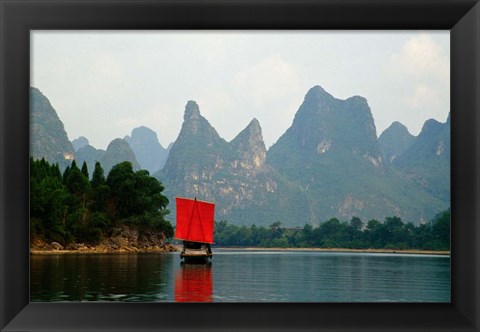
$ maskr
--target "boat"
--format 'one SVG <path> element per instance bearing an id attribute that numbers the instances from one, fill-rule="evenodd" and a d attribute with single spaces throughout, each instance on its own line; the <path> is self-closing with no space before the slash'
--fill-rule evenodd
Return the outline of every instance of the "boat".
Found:
<path id="1" fill-rule="evenodd" d="M 213 255 L 210 245 L 213 243 L 214 219 L 214 214 L 215 204 L 213 203 L 197 200 L 196 198 L 192 199 L 186 198 L 176 197 L 176 225 L 174 239 L 183 241 L 183 247 L 180 256 L 186 263 L 208 263 L 211 259 Z"/>

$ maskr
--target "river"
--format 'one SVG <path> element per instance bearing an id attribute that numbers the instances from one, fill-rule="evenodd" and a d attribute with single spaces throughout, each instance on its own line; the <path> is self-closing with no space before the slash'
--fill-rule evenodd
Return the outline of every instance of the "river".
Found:
<path id="1" fill-rule="evenodd" d="M 30 263 L 30 294 L 32 302 L 71 301 L 177 302 L 450 302 L 450 257 L 436 255 L 388 254 L 304 251 L 233 250 L 216 249 L 210 265 L 189 265 L 181 264 L 179 253 L 79 254 L 32 255 Z"/>

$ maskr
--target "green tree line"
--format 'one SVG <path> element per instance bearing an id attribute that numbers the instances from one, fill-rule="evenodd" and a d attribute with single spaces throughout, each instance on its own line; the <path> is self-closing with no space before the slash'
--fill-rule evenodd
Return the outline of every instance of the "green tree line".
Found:
<path id="1" fill-rule="evenodd" d="M 169 201 L 162 193 L 164 188 L 158 180 L 150 176 L 148 171 L 142 170 L 134 172 L 130 162 L 123 162 L 114 166 L 106 177 L 100 163 L 96 162 L 91 178 L 85 161 L 79 169 L 75 161 L 62 172 L 57 164 L 51 164 L 43 159 L 37 160 L 30 158 L 30 229 L 31 239 L 40 238 L 46 241 L 55 241 L 64 245 L 75 242 L 93 244 L 97 244 L 104 238 L 110 236 L 114 229 L 126 225 L 136 228 L 140 231 L 153 230 L 165 233 L 167 237 L 173 237 L 173 227 L 165 218 Z"/>
<path id="2" fill-rule="evenodd" d="M 374 249 L 394 249 L 399 250 L 408 249 L 431 250 L 450 250 L 450 208 L 436 215 L 430 222 L 416 226 L 412 223 L 405 223 L 398 217 L 388 217 L 382 222 L 375 220 L 371 220 L 364 224 L 360 218 L 354 217 L 348 222 L 342 222 L 335 218 L 325 221 L 315 228 L 310 225 L 306 225 L 302 228 L 284 228 L 279 221 L 267 227 L 248 226 L 238 226 L 230 224 L 226 221 L 215 222 L 215 244 L 219 246 L 243 246 L 308 248 L 312 247 L 327 248 Z"/>

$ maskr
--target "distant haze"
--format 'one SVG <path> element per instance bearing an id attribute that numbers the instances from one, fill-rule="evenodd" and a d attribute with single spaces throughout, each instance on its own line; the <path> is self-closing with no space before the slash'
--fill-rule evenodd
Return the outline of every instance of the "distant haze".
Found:
<path id="1" fill-rule="evenodd" d="M 141 125 L 154 129 L 163 147 L 175 140 L 180 130 L 187 100 L 196 100 L 202 113 L 223 138 L 230 142 L 254 117 L 260 122 L 266 147 L 270 147 L 290 125 L 307 91 L 314 85 L 320 85 L 336 97 L 345 99 L 354 95 L 361 95 L 367 99 L 376 123 L 377 136 L 394 121 L 402 122 L 412 134 L 417 135 L 426 119 L 434 118 L 445 123 L 450 107 L 450 36 L 448 31 L 354 32 L 292 31 L 141 31 L 129 32 L 117 31 L 32 31 L 31 36 L 31 85 L 40 89 L 50 101 L 64 124 L 70 140 L 83 136 L 87 137 L 91 145 L 104 150 L 113 139 L 131 134 L 132 129 Z"/>

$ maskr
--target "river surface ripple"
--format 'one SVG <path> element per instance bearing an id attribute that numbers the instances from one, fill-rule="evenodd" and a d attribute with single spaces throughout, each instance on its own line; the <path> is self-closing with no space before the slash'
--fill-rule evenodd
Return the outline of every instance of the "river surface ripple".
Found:
<path id="1" fill-rule="evenodd" d="M 196 265 L 182 264 L 178 253 L 87 254 L 31 255 L 30 292 L 32 302 L 70 301 L 178 302 L 450 302 L 450 256 L 429 255 L 322 252 L 294 250 L 271 251 L 265 250 L 260 251 L 215 249 L 211 265 Z"/>

